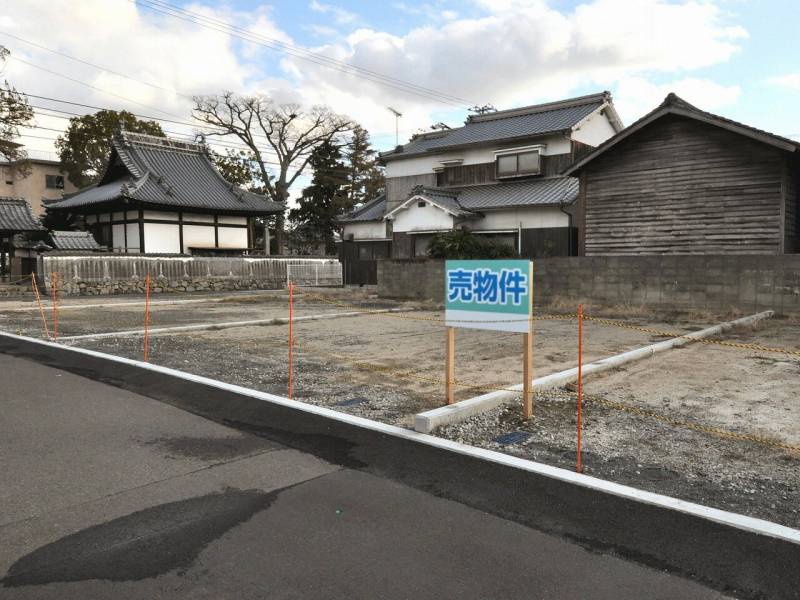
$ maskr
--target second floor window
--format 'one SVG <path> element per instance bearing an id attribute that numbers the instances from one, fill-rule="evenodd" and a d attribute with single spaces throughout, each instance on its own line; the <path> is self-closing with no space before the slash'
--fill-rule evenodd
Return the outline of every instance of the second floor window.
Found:
<path id="1" fill-rule="evenodd" d="M 511 154 L 498 156 L 496 160 L 496 170 L 498 178 L 540 174 L 540 155 L 538 151 L 530 151 L 516 154 Z"/>
<path id="2" fill-rule="evenodd" d="M 46 175 L 46 188 L 51 189 L 64 189 L 64 177 L 60 175 Z"/>

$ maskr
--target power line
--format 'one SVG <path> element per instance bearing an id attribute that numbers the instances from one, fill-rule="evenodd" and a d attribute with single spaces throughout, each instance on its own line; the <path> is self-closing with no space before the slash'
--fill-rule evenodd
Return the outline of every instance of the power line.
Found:
<path id="1" fill-rule="evenodd" d="M 166 87 L 136 78 L 130 76 L 120 72 L 76 57 L 4 31 L 0 31 L 0 33 L 7 36 L 32 46 L 68 59 L 123 78 L 164 91 L 170 92 L 182 97 L 193 100 L 193 96 L 170 87 Z M 193 127 L 197 125 L 188 123 L 171 121 L 161 118 L 136 115 L 137 117 L 168 122 L 178 123 Z M 45 68 L 31 63 L 25 63 L 36 68 L 46 70 Z M 98 88 L 94 88 L 104 93 L 112 94 L 114 93 Z M 405 132 L 413 131 L 414 128 L 400 129 L 400 131 Z M 376 132 L 375 135 L 388 135 L 388 132 Z M 47 70 L 49 72 L 57 76 L 66 77 L 66 76 Z M 200 123 L 207 126 L 207 122 L 194 118 Z M 256 133 L 254 137 L 261 137 L 267 140 L 266 136 L 260 135 Z M 126 97 L 117 96 L 131 102 L 136 102 Z M 165 113 L 179 118 L 178 116 L 171 113 Z M 73 81 L 83 84 L 82 82 L 71 79 Z M 94 107 L 99 110 L 105 109 Z M 87 104 L 82 106 L 90 107 Z M 157 111 L 164 112 L 156 108 Z"/>
<path id="2" fill-rule="evenodd" d="M 0 31 L 1 34 L 34 47 L 62 57 L 126 79 L 160 90 L 169 92 L 191 99 L 192 97 L 172 88 L 163 87 L 163 86 L 135 78 L 120 72 L 67 54 L 5 31 Z"/>
<path id="3" fill-rule="evenodd" d="M 161 0 L 127 0 L 137 5 L 153 11 L 250 42 L 258 44 L 310 62 L 383 85 L 445 104 L 465 108 L 475 103 L 460 97 L 415 84 L 401 79 L 385 75 L 372 70 L 318 54 L 286 42 L 249 31 L 245 29 L 205 15 L 177 7 Z"/>

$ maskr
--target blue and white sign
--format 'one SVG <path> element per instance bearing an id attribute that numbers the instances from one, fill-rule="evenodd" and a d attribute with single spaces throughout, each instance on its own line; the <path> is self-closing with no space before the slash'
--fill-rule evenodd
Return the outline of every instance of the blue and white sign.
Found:
<path id="1" fill-rule="evenodd" d="M 528 333 L 530 329 L 529 319 L 532 313 L 532 266 L 529 260 L 447 260 L 445 271 L 445 288 L 446 326 Z"/>

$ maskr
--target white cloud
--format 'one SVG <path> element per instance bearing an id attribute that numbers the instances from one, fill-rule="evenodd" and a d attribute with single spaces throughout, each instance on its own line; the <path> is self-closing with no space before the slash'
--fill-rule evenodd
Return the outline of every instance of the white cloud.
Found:
<path id="1" fill-rule="evenodd" d="M 768 81 L 770 84 L 788 89 L 792 91 L 800 91 L 800 73 L 793 73 L 769 78 Z"/>
<path id="2" fill-rule="evenodd" d="M 323 25 L 308 24 L 307 29 L 328 43 L 310 50 L 369 70 L 463 98 L 459 105 L 492 102 L 500 108 L 568 96 L 580 88 L 612 89 L 626 121 L 653 107 L 672 89 L 704 108 L 713 108 L 721 98 L 734 102 L 739 89 L 692 77 L 693 70 L 726 61 L 737 52 L 746 31 L 731 23 L 714 1 L 626 0 L 587 0 L 572 11 L 559 10 L 545 0 L 480 0 L 456 4 L 435 0 L 425 3 L 395 3 L 396 9 L 416 10 L 423 25 L 398 35 L 359 26 L 358 16 L 334 4 L 311 0 L 310 9 L 330 17 Z M 101 0 L 66 3 L 43 0 L 5 0 L 10 6 L 0 18 L 0 29 L 149 82 L 190 95 L 228 90 L 272 95 L 275 99 L 327 104 L 363 123 L 374 135 L 385 134 L 385 146 L 394 144 L 394 118 L 385 108 L 391 104 L 403 112 L 401 137 L 442 118 L 453 122 L 464 114 L 461 109 L 291 56 L 159 14 L 151 13 L 133 3 Z M 12 63 L 8 75 L 20 89 L 33 93 L 162 116 L 144 104 L 187 119 L 192 102 L 184 96 L 96 70 L 0 37 L 0 41 L 9 45 L 16 56 L 131 99 L 127 101 L 51 76 L 21 63 Z M 268 6 L 242 13 L 197 3 L 185 8 L 246 27 L 253 33 L 297 44 L 275 22 Z M 676 81 L 672 86 L 653 85 L 649 79 L 666 75 Z M 334 27 L 351 31 L 346 37 L 332 38 Z M 424 18 L 424 10 L 438 18 Z"/>
<path id="3" fill-rule="evenodd" d="M 615 105 L 624 123 L 629 124 L 655 108 L 664 100 L 668 93 L 673 92 L 685 100 L 701 109 L 713 112 L 735 103 L 741 95 L 741 88 L 737 85 L 725 86 L 706 79 L 686 78 L 663 84 L 656 85 L 643 78 L 634 77 L 621 80 L 617 87 L 615 97 Z"/>
<path id="4" fill-rule="evenodd" d="M 672 73 L 694 96 L 712 97 L 704 92 L 717 84 L 690 78 L 691 71 L 730 60 L 747 34 L 741 26 L 728 24 L 726 15 L 714 2 L 673 2 L 665 0 L 588 0 L 571 12 L 557 10 L 545 0 L 474 0 L 482 15 L 428 24 L 399 35 L 363 28 L 352 32 L 344 41 L 319 48 L 318 53 L 465 99 L 462 104 L 491 102 L 501 108 L 542 100 L 559 99 L 579 88 L 613 89 L 620 81 Z M 398 103 L 401 110 L 429 113 L 435 108 L 447 108 L 440 103 L 367 81 L 307 64 L 300 69 L 301 88 L 308 93 L 336 87 L 349 98 L 360 98 L 359 111 L 380 114 L 376 107 Z M 728 99 L 732 96 L 732 88 L 720 88 Z"/>

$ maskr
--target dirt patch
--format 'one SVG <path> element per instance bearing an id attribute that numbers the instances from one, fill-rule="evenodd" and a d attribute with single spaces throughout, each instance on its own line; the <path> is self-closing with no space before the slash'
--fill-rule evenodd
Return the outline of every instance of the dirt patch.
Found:
<path id="1" fill-rule="evenodd" d="M 585 417 L 586 472 L 619 482 L 799 527 L 800 453 L 671 425 L 669 419 L 742 434 L 772 438 L 800 446 L 800 360 L 796 355 L 697 343 L 586 380 L 586 392 L 611 404 L 587 403 Z M 410 429 L 415 414 L 442 405 L 445 338 L 443 314 L 434 307 L 384 301 L 346 290 L 321 296 L 313 292 L 299 296 L 295 307 L 297 315 L 323 314 L 373 308 L 402 308 L 408 312 L 295 323 L 293 398 Z M 150 362 L 279 395 L 288 394 L 288 328 L 283 325 L 229 329 L 156 336 L 150 340 Z M 439 432 L 446 437 L 567 468 L 575 468 L 575 402 L 556 391 L 538 398 L 533 422 L 521 423 L 516 403 Z M 522 342 L 519 335 L 461 329 L 456 332 L 457 400 L 522 382 Z M 626 317 L 627 329 L 588 321 L 585 326 L 586 363 L 712 325 L 724 319 L 693 320 L 687 316 L 648 315 L 641 312 Z M 155 307 L 152 327 L 287 317 L 286 294 L 275 293 L 261 297 L 232 297 L 224 301 Z M 574 319 L 538 319 L 534 324 L 534 367 L 536 377 L 576 366 L 577 328 Z M 74 334 L 139 328 L 142 315 L 139 305 L 62 312 L 61 330 Z M 723 340 L 800 351 L 800 322 L 772 319 L 756 327 L 734 330 Z M 142 337 L 122 337 L 74 342 L 79 346 L 141 360 Z M 40 335 L 39 313 L 0 312 L 0 328 Z M 497 436 L 521 430 L 532 434 L 523 442 L 505 445 L 494 441 Z M 187 440 L 166 452 L 194 451 L 202 446 Z M 639 409 L 641 414 L 608 408 L 618 402 Z M 668 417 L 664 421 L 646 416 L 648 411 Z"/>

